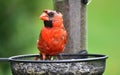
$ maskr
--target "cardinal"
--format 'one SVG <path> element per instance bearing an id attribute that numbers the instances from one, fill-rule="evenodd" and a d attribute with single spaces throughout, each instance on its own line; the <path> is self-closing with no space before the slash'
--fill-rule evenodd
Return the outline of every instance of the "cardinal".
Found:
<path id="1" fill-rule="evenodd" d="M 67 39 L 67 33 L 63 24 L 63 20 L 62 15 L 60 12 L 57 12 L 53 10 L 44 10 L 42 14 L 40 15 L 40 19 L 43 20 L 44 24 L 44 26 L 41 30 L 38 41 L 37 42 L 37 47 L 40 52 L 40 55 L 42 55 L 42 59 L 45 60 L 49 58 L 49 56 L 55 56 L 60 53 L 64 51 L 65 46 Z"/>

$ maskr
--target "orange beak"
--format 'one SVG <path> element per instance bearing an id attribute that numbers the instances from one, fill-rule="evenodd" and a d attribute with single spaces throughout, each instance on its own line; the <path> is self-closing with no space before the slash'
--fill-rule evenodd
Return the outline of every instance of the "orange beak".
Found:
<path id="1" fill-rule="evenodd" d="M 48 13 L 43 12 L 40 16 L 39 18 L 42 20 L 47 21 L 49 20 L 49 18 L 47 14 Z"/>

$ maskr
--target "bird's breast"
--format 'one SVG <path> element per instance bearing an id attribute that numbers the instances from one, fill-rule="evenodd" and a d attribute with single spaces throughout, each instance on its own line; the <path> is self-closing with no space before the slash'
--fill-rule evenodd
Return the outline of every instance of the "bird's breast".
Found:
<path id="1" fill-rule="evenodd" d="M 64 49 L 64 47 L 66 43 L 67 35 L 66 31 L 62 28 L 43 28 L 40 35 L 39 42 L 40 48 L 39 49 L 42 53 L 42 51 L 46 53 L 46 54 L 53 55 L 57 54 L 63 51 Z"/>

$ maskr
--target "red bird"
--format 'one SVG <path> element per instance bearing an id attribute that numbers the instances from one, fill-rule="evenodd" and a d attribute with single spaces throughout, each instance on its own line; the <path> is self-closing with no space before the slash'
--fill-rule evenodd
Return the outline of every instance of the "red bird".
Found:
<path id="1" fill-rule="evenodd" d="M 54 56 L 60 53 L 64 50 L 67 39 L 67 33 L 64 27 L 63 22 L 62 14 L 59 12 L 58 12 L 51 10 L 44 10 L 40 17 L 40 19 L 44 21 L 44 26 L 41 31 L 40 33 L 39 40 L 37 42 L 37 47 L 39 50 L 43 60 L 48 59 L 48 57 L 46 55 Z"/>

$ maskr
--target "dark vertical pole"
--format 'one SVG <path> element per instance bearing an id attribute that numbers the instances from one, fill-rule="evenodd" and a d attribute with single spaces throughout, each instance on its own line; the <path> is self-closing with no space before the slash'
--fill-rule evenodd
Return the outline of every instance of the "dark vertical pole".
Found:
<path id="1" fill-rule="evenodd" d="M 82 3 L 84 2 L 81 0 L 54 0 L 54 9 L 57 11 L 62 12 L 63 16 L 64 22 L 65 27 L 68 33 L 68 39 L 66 47 L 64 52 L 67 53 L 76 53 L 82 50 L 86 50 L 86 5 Z"/>

